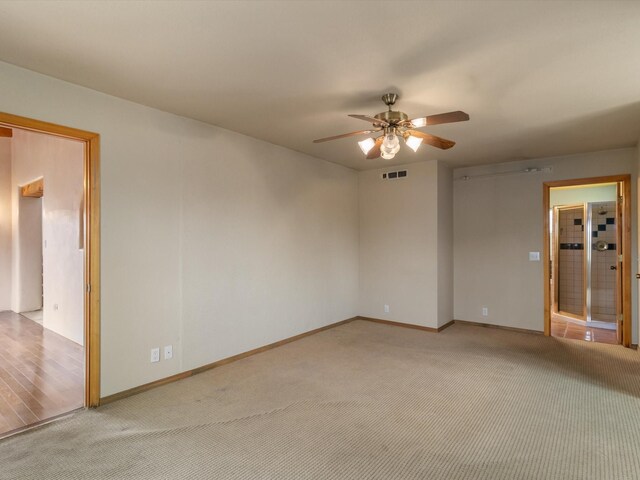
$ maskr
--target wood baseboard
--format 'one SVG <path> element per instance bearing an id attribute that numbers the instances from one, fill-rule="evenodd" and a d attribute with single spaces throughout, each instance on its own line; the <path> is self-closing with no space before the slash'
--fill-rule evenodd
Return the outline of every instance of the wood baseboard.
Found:
<path id="1" fill-rule="evenodd" d="M 389 325 L 421 330 L 424 331 L 435 333 L 439 332 L 454 324 L 453 320 L 444 325 L 437 328 L 405 323 L 387 320 L 380 319 L 369 317 L 360 316 L 356 318 L 367 321 Z"/>
<path id="2" fill-rule="evenodd" d="M 350 322 L 362 317 L 353 317 L 348 319 L 341 321 L 322 327 L 297 335 L 245 352 L 199 367 L 126 390 L 101 398 L 99 405 L 104 405 L 170 383 L 186 378 L 223 365 L 275 348 L 300 339 Z"/>
<path id="3" fill-rule="evenodd" d="M 440 332 L 455 323 L 463 323 L 472 324 L 489 327 L 501 328 L 523 332 L 540 333 L 527 330 L 507 327 L 503 327 L 453 320 L 437 328 L 423 326 L 361 316 L 357 316 L 297 335 L 236 355 L 199 367 L 126 390 L 101 398 L 99 404 L 104 405 L 170 383 L 195 375 L 214 368 L 219 367 L 244 358 L 275 348 L 300 339 L 359 319 L 372 322 L 395 326 L 420 330 L 435 333 Z"/>
<path id="4" fill-rule="evenodd" d="M 498 329 L 516 332 L 540 335 L 544 335 L 544 332 L 540 331 L 533 330 L 514 327 L 503 326 L 499 325 L 492 324 L 488 324 L 477 322 L 461 320 L 454 320 L 454 323 L 459 324 L 477 326 L 481 327 Z"/>

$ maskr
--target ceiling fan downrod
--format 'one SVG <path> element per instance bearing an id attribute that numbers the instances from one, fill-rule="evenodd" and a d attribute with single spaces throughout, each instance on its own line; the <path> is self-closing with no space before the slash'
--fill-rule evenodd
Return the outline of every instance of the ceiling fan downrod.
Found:
<path id="1" fill-rule="evenodd" d="M 389 111 L 391 111 L 391 107 L 395 104 L 399 97 L 398 94 L 392 93 L 386 93 L 381 97 L 383 102 L 388 106 Z"/>

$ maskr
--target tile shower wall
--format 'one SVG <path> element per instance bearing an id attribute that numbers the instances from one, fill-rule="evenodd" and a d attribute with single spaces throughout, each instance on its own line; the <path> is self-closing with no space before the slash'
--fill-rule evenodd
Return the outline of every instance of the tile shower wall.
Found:
<path id="1" fill-rule="evenodd" d="M 558 310 L 580 316 L 584 314 L 583 308 L 585 301 L 584 292 L 584 207 L 568 208 L 559 210 L 558 221 L 559 248 L 558 257 Z"/>
<path id="2" fill-rule="evenodd" d="M 590 204 L 592 211 L 592 233 L 591 290 L 591 319 L 595 320 L 615 322 L 616 310 L 616 270 L 611 270 L 611 266 L 617 266 L 616 257 L 616 202 L 603 202 Z M 608 249 L 603 251 L 598 251 L 595 244 L 599 241 L 606 242 Z"/>

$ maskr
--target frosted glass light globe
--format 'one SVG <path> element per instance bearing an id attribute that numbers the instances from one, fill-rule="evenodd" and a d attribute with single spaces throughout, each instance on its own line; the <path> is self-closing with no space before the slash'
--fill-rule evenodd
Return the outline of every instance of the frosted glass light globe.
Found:
<path id="1" fill-rule="evenodd" d="M 406 145 L 410 147 L 415 153 L 419 147 L 422 143 L 423 140 L 424 139 L 409 135 L 406 139 Z"/>
<path id="2" fill-rule="evenodd" d="M 357 143 L 359 144 L 359 145 L 364 154 L 367 155 L 371 149 L 375 146 L 375 142 L 372 138 L 368 138 L 364 140 Z"/>
<path id="3" fill-rule="evenodd" d="M 383 142 L 383 146 L 387 148 L 387 150 L 391 150 L 395 148 L 399 144 L 399 140 L 397 136 L 393 133 L 386 134 Z"/>

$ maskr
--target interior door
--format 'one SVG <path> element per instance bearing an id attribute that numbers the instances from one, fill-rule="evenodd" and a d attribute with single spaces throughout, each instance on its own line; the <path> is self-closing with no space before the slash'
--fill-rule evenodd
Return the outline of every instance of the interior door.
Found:
<path id="1" fill-rule="evenodd" d="M 622 245 L 622 229 L 623 224 L 622 220 L 623 212 L 623 202 L 627 200 L 623 198 L 623 186 L 622 182 L 617 182 L 617 189 L 616 216 L 616 269 L 616 314 L 617 336 L 618 343 L 622 344 L 622 339 L 623 329 L 622 325 L 623 319 L 623 267 L 622 260 L 623 256 Z"/>
<path id="2" fill-rule="evenodd" d="M 558 241 L 558 207 L 555 205 L 551 211 L 550 228 L 550 280 L 551 302 L 551 313 L 557 313 L 558 311 L 558 250 L 559 246 Z"/>

